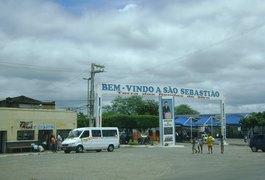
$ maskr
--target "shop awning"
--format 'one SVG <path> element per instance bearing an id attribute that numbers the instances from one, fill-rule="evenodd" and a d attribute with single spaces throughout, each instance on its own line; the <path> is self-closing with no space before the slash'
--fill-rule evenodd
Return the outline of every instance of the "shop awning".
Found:
<path id="1" fill-rule="evenodd" d="M 190 126 L 191 125 L 192 117 L 179 117 L 175 119 L 175 125 L 178 126 Z"/>
<path id="2" fill-rule="evenodd" d="M 221 123 L 218 121 L 217 121 L 215 117 L 210 115 L 203 115 L 203 117 L 202 115 L 198 121 L 193 123 L 195 127 L 196 126 L 220 126 Z"/>
<path id="3" fill-rule="evenodd" d="M 215 116 L 209 115 L 204 115 L 200 116 L 199 120 L 195 122 L 194 118 L 190 117 L 177 117 L 175 120 L 175 125 L 178 126 L 215 126 L 221 126 L 221 122 L 214 117 Z M 226 125 L 229 126 L 242 126 L 242 124 L 238 121 L 241 121 L 239 120 L 245 117 L 245 116 L 241 114 L 228 114 L 230 115 L 226 115 Z"/>
<path id="4" fill-rule="evenodd" d="M 226 118 L 226 125 L 233 126 L 242 126 L 242 124 L 238 121 L 243 118 L 244 118 L 244 116 L 240 114 L 230 114 L 232 115 L 227 115 Z"/>

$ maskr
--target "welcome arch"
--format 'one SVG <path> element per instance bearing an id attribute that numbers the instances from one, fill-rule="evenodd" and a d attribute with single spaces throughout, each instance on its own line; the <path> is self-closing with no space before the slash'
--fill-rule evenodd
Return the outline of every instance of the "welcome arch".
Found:
<path id="1" fill-rule="evenodd" d="M 173 86 L 166 86 L 144 85 L 129 84 L 109 83 L 102 83 L 97 86 L 97 98 L 95 108 L 96 106 L 96 126 L 102 126 L 102 95 L 105 94 L 128 95 L 136 96 L 157 96 L 159 99 L 159 115 L 160 141 L 162 146 L 175 144 L 175 134 L 174 111 L 174 102 L 176 97 L 181 98 L 189 98 L 205 100 L 215 100 L 220 102 L 221 131 L 221 135 L 226 139 L 226 130 L 225 107 L 225 99 L 222 93 L 218 90 L 214 90 L 196 89 Z"/>

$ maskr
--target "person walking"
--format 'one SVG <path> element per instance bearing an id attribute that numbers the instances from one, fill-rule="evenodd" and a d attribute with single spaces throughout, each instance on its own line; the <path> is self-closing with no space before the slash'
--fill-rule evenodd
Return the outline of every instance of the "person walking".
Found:
<path id="1" fill-rule="evenodd" d="M 210 134 L 207 139 L 208 149 L 208 154 L 212 154 L 213 142 L 214 140 L 212 136 Z"/>
<path id="2" fill-rule="evenodd" d="M 220 141 L 221 153 L 222 155 L 224 152 L 224 142 L 223 135 L 221 135 L 219 141 Z"/>
<path id="3" fill-rule="evenodd" d="M 53 152 L 56 152 L 56 139 L 54 135 L 52 135 L 50 141 L 51 141 L 52 149 Z"/>
<path id="4" fill-rule="evenodd" d="M 203 139 L 202 138 L 198 138 L 198 153 L 201 153 L 202 155 L 203 151 Z"/>
<path id="5" fill-rule="evenodd" d="M 62 142 L 62 138 L 59 133 L 57 136 L 57 151 L 60 151 L 61 149 Z"/>
<path id="6" fill-rule="evenodd" d="M 196 144 L 196 139 L 194 137 L 192 140 L 192 154 L 197 153 Z"/>
<path id="7" fill-rule="evenodd" d="M 247 143 L 248 141 L 248 136 L 246 136 L 248 135 L 244 136 L 244 142 Z"/>

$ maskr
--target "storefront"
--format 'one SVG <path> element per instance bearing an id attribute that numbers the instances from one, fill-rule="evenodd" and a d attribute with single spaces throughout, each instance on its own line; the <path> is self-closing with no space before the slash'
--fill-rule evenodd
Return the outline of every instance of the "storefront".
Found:
<path id="1" fill-rule="evenodd" d="M 65 110 L 49 109 L 35 109 L 13 108 L 0 108 L 0 153 L 13 152 L 18 152 L 29 151 L 32 143 L 45 146 L 44 148 L 49 149 L 49 140 L 52 135 L 56 136 L 59 134 L 64 138 L 72 128 L 73 129 L 77 127 L 77 113 L 72 111 Z"/>

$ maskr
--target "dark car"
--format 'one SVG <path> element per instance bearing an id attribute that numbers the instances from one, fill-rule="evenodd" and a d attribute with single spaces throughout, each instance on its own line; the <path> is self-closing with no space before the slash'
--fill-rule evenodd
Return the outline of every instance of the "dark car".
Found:
<path id="1" fill-rule="evenodd" d="M 264 153 L 265 151 L 265 134 L 261 135 L 254 135 L 250 140 L 249 146 L 253 152 L 257 152 L 259 149 L 263 151 Z"/>

